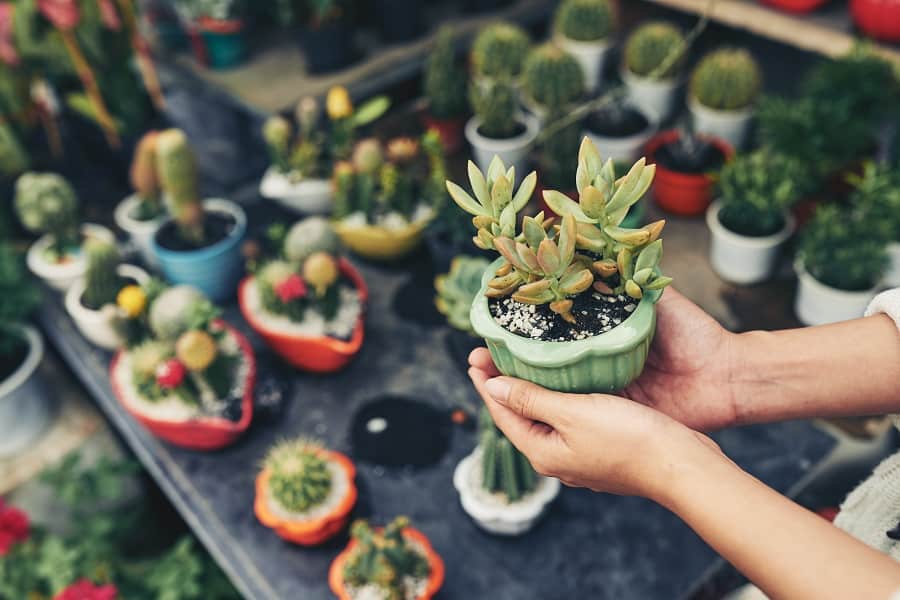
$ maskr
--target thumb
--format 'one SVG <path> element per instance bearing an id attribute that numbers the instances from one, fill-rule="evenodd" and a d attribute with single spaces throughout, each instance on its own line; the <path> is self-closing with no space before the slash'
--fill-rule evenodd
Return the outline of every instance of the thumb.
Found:
<path id="1" fill-rule="evenodd" d="M 571 400 L 570 395 L 551 391 L 529 382 L 511 377 L 496 377 L 487 380 L 484 385 L 485 391 L 497 402 L 503 405 L 524 418 L 545 423 L 554 428 L 558 427 L 567 412 L 566 406 Z"/>

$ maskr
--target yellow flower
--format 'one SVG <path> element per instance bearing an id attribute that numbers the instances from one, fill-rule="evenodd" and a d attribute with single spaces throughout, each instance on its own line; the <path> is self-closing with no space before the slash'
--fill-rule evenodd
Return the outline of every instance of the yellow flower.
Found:
<path id="1" fill-rule="evenodd" d="M 353 112 L 353 105 L 348 90 L 342 86 L 335 86 L 329 89 L 326 100 L 326 108 L 328 115 L 331 120 L 337 120 L 349 117 Z"/>
<path id="2" fill-rule="evenodd" d="M 146 306 L 146 295 L 141 287 L 134 285 L 129 285 L 122 288 L 119 292 L 116 299 L 117 304 L 125 313 L 130 318 L 134 318 L 142 314 Z"/>

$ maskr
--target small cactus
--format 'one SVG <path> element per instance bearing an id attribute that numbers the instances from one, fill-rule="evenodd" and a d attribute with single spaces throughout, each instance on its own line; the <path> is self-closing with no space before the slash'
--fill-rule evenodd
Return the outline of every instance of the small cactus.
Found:
<path id="1" fill-rule="evenodd" d="M 337 282 L 339 277 L 339 272 L 337 262 L 332 256 L 324 252 L 316 252 L 308 257 L 303 264 L 302 273 L 303 278 L 312 286 L 316 296 L 320 298 L 324 297 L 329 288 Z"/>
<path id="2" fill-rule="evenodd" d="M 264 123 L 262 133 L 268 150 L 271 163 L 281 172 L 286 174 L 290 169 L 290 161 L 291 125 L 287 119 L 279 115 L 270 116 Z"/>
<path id="3" fill-rule="evenodd" d="M 362 587 L 366 585 L 375 585 L 382 591 L 384 600 L 404 600 L 408 597 L 405 578 L 421 579 L 430 576 L 430 567 L 424 556 L 408 544 L 403 534 L 404 529 L 409 526 L 409 520 L 405 517 L 397 517 L 381 531 L 373 530 L 367 522 L 362 520 L 356 521 L 351 528 L 351 535 L 356 545 L 344 566 L 342 575 L 345 583 L 354 587 Z"/>
<path id="4" fill-rule="evenodd" d="M 584 73 L 576 59 L 555 45 L 547 43 L 530 50 L 524 65 L 524 85 L 526 93 L 533 101 L 546 108 L 562 108 L 575 102 L 583 96 L 585 91 Z"/>
<path id="5" fill-rule="evenodd" d="M 615 30 L 617 26 L 617 16 L 612 0 L 564 0 L 557 9 L 554 19 L 554 28 L 556 32 L 571 40 L 586 42 L 603 40 L 609 37 Z"/>
<path id="6" fill-rule="evenodd" d="M 149 131 L 141 138 L 136 147 L 129 174 L 132 186 L 139 199 L 138 210 L 135 216 L 138 220 L 153 220 L 162 213 L 161 191 L 157 168 L 156 147 L 158 135 L 158 131 Z"/>
<path id="7" fill-rule="evenodd" d="M 114 304 L 121 285 L 121 281 L 117 273 L 121 259 L 118 249 L 114 243 L 103 240 L 89 239 L 84 243 L 84 251 L 86 255 L 87 265 L 85 276 L 85 290 L 82 297 L 83 302 L 87 307 L 97 310 L 108 304 Z"/>
<path id="8" fill-rule="evenodd" d="M 436 308 L 446 317 L 449 324 L 459 330 L 469 333 L 473 332 L 469 314 L 472 304 L 480 289 L 482 277 L 489 264 L 486 259 L 478 257 L 469 257 L 460 255 L 453 259 L 449 273 L 437 276 L 434 283 L 437 294 L 435 301 Z"/>
<path id="9" fill-rule="evenodd" d="M 438 30 L 437 39 L 435 45 L 428 57 L 424 74 L 424 88 L 425 94 L 428 99 L 429 111 L 437 119 L 449 119 L 461 116 L 466 112 L 466 71 L 457 61 L 452 29 L 446 26 Z"/>
<path id="10" fill-rule="evenodd" d="M 527 458 L 519 452 L 495 425 L 487 410 L 482 408 L 479 417 L 479 446 L 481 450 L 482 486 L 487 492 L 503 494 L 510 503 L 515 502 L 536 488 L 539 479 Z"/>
<path id="11" fill-rule="evenodd" d="M 166 199 L 169 205 L 169 211 L 178 227 L 179 234 L 185 241 L 200 246 L 204 240 L 204 214 L 198 187 L 198 175 L 195 156 L 183 131 L 176 129 L 170 129 L 160 133 L 157 138 L 157 166 L 162 187 L 166 194 Z"/>
<path id="12" fill-rule="evenodd" d="M 685 38 L 681 30 L 676 26 L 663 21 L 656 21 L 646 23 L 635 29 L 626 41 L 624 53 L 624 65 L 630 72 L 639 77 L 647 77 L 654 75 L 656 79 L 669 79 L 675 77 L 682 68 L 686 46 Z M 662 67 L 662 72 L 655 72 Z"/>
<path id="13" fill-rule="evenodd" d="M 354 148 L 352 155 L 352 163 L 355 170 L 360 173 L 374 173 L 380 168 L 384 161 L 384 152 L 381 143 L 375 138 L 367 138 L 358 142 Z"/>
<path id="14" fill-rule="evenodd" d="M 530 44 L 529 36 L 523 29 L 514 24 L 502 22 L 485 27 L 474 40 L 471 52 L 471 63 L 475 74 L 482 78 L 501 78 L 508 79 L 517 77 L 521 72 L 524 58 Z"/>
<path id="15" fill-rule="evenodd" d="M 165 290 L 156 297 L 150 306 L 149 317 L 149 326 L 156 337 L 174 342 L 181 334 L 190 328 L 190 317 L 193 307 L 200 303 L 207 301 L 204 295 L 194 287 L 187 285 L 176 285 Z"/>
<path id="16" fill-rule="evenodd" d="M 708 54 L 702 59 L 693 72 L 690 82 L 690 93 L 701 105 L 718 110 L 738 110 L 750 106 L 756 99 L 760 91 L 762 78 L 760 69 L 756 61 L 748 51 L 740 48 L 721 48 Z"/>
<path id="17" fill-rule="evenodd" d="M 76 195 L 70 184 L 62 176 L 52 173 L 25 173 L 18 178 L 15 188 L 15 208 L 22 225 L 28 230 L 34 233 L 47 233 L 52 237 L 50 250 L 55 254 L 55 259 L 60 260 L 75 247 L 79 246 L 78 219 L 78 203 Z"/>
<path id="18" fill-rule="evenodd" d="M 314 216 L 299 221 L 292 226 L 286 235 L 283 248 L 284 256 L 290 261 L 296 264 L 301 264 L 311 255 L 317 252 L 324 252 L 335 255 L 339 248 L 339 239 L 328 220 L 322 217 Z"/>
<path id="19" fill-rule="evenodd" d="M 170 344 L 160 340 L 148 340 L 131 349 L 129 353 L 132 369 L 136 382 L 144 381 L 155 377 L 158 366 L 173 355 L 173 350 Z"/>
<path id="20" fill-rule="evenodd" d="M 218 353 L 216 342 L 210 334 L 201 330 L 190 330 L 183 333 L 176 342 L 175 347 L 176 358 L 191 372 L 201 372 L 208 368 L 215 359 Z"/>
<path id="21" fill-rule="evenodd" d="M 329 495 L 332 485 L 332 475 L 327 461 L 322 458 L 322 447 L 318 444 L 305 439 L 295 439 L 280 442 L 269 451 L 264 462 L 264 467 L 270 471 L 269 489 L 274 500 L 287 511 L 294 513 L 304 513 L 322 504 Z"/>
<path id="22" fill-rule="evenodd" d="M 511 137 L 516 131 L 517 123 L 515 119 L 515 115 L 518 109 L 518 102 L 515 88 L 510 82 L 503 80 L 473 82 L 470 86 L 469 91 L 470 103 L 474 112 L 481 122 L 478 132 L 487 137 L 497 139 L 503 139 Z"/>

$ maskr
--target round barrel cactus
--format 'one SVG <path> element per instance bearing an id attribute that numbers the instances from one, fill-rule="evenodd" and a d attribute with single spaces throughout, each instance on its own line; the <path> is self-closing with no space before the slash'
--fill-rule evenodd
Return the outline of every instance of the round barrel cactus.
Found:
<path id="1" fill-rule="evenodd" d="M 284 244 L 284 254 L 287 259 L 296 263 L 301 263 L 311 255 L 317 252 L 325 252 L 329 254 L 335 254 L 339 247 L 339 239 L 328 220 L 322 217 L 308 217 L 293 225 L 286 236 Z"/>
<path id="2" fill-rule="evenodd" d="M 522 69 L 523 61 L 530 44 L 529 35 L 520 27 L 510 23 L 498 23 L 484 28 L 478 35 L 473 44 L 471 54 L 471 62 L 475 73 L 480 76 L 493 78 L 504 77 L 515 77 L 519 75 Z"/>
<path id="3" fill-rule="evenodd" d="M 64 254 L 67 248 L 78 245 L 78 202 L 74 190 L 65 178 L 53 173 L 24 173 L 16 182 L 14 203 L 17 214 L 23 226 L 28 230 L 35 233 L 47 233 L 53 237 L 53 247 L 60 255 Z"/>
<path id="4" fill-rule="evenodd" d="M 677 75 L 683 65 L 684 54 L 686 46 L 684 36 L 678 27 L 669 23 L 660 21 L 646 23 L 637 28 L 629 37 L 625 44 L 624 57 L 625 67 L 632 73 L 640 77 L 648 77 L 653 75 L 658 79 L 669 79 Z M 661 68 L 661 72 L 656 72 Z"/>
<path id="5" fill-rule="evenodd" d="M 747 50 L 739 48 L 721 48 L 706 55 L 695 68 L 690 81 L 690 92 L 699 103 L 710 108 L 720 110 L 737 110 L 745 108 L 753 104 L 760 92 L 762 81 L 761 71 L 755 59 Z"/>
<path id="6" fill-rule="evenodd" d="M 524 83 L 526 92 L 532 100 L 545 107 L 562 107 L 578 100 L 584 95 L 585 89 L 584 74 L 577 60 L 555 45 L 548 43 L 537 47 L 529 52 L 524 65 Z"/>
<path id="7" fill-rule="evenodd" d="M 564 0 L 559 6 L 555 14 L 554 27 L 557 33 L 573 41 L 591 42 L 605 39 L 611 35 L 617 26 L 617 18 L 615 8 L 611 0 Z"/>

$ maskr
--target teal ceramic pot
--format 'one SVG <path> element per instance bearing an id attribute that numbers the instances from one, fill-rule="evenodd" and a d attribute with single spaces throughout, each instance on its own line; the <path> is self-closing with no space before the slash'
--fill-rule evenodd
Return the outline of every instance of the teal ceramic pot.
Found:
<path id="1" fill-rule="evenodd" d="M 655 332 L 656 322 L 656 304 L 663 291 L 647 292 L 629 317 L 610 331 L 582 340 L 567 342 L 549 342 L 530 339 L 516 335 L 499 325 L 490 313 L 485 293 L 488 283 L 502 263 L 500 258 L 489 266 L 483 277 L 481 289 L 471 308 L 470 317 L 475 332 L 485 340 L 496 366 L 503 374 L 527 380 L 546 388 L 563 392 L 590 393 L 606 393 L 621 390 L 641 374 Z"/>
<path id="2" fill-rule="evenodd" d="M 244 59 L 246 55 L 246 45 L 243 22 L 238 20 L 218 21 L 211 19 L 202 19 L 198 24 L 205 54 L 205 62 L 211 69 L 228 69 L 239 65 Z"/>

